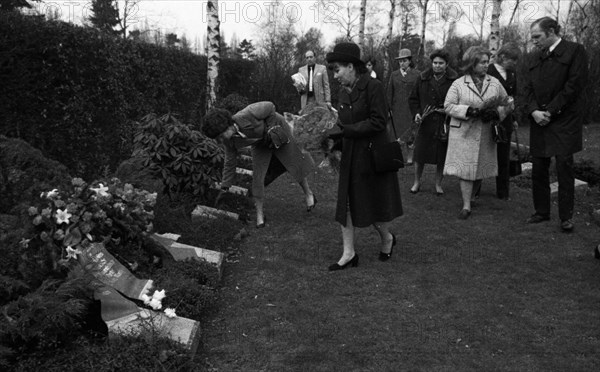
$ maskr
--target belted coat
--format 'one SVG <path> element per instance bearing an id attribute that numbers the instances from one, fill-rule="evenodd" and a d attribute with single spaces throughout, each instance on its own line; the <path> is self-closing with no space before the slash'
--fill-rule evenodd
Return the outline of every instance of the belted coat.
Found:
<path id="1" fill-rule="evenodd" d="M 387 222 L 403 214 L 399 185 L 396 172 L 375 173 L 370 147 L 377 147 L 394 140 L 391 129 L 386 126 L 388 114 L 384 90 L 381 82 L 364 73 L 359 79 L 350 93 L 341 87 L 338 97 L 338 112 L 343 134 L 343 145 L 338 187 L 338 195 L 335 220 L 346 227 L 348 207 L 349 206 L 353 225 L 357 227 L 365 227 L 378 222 Z"/>
<path id="2" fill-rule="evenodd" d="M 533 157 L 551 157 L 557 155 L 568 155 L 576 153 L 582 149 L 583 102 L 582 97 L 587 82 L 588 68 L 587 54 L 582 44 L 561 40 L 554 50 L 548 55 L 540 51 L 530 55 L 524 88 L 525 107 L 530 119 L 530 152 Z M 548 125 L 542 127 L 533 120 L 531 113 L 536 110 L 549 111 L 551 115 L 551 119 Z"/>

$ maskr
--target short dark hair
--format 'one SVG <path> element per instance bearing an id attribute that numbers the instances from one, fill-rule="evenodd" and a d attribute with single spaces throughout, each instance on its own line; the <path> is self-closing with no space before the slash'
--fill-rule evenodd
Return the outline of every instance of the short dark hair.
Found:
<path id="1" fill-rule="evenodd" d="M 464 74 L 470 74 L 473 72 L 474 66 L 478 64 L 482 60 L 482 56 L 487 55 L 489 59 L 489 57 L 492 55 L 488 49 L 481 46 L 470 46 L 462 57 L 463 65 L 462 70 Z"/>
<path id="2" fill-rule="evenodd" d="M 534 25 L 539 25 L 540 29 L 546 33 L 547 35 L 551 28 L 552 29 L 553 29 L 555 34 L 558 36 L 560 32 L 561 28 L 561 27 L 556 20 L 550 17 L 543 17 L 536 20 L 531 24 L 530 28 L 536 26 Z"/>
<path id="3" fill-rule="evenodd" d="M 432 62 L 437 57 L 444 59 L 447 64 L 451 63 L 450 62 L 450 56 L 449 52 L 443 49 L 436 49 L 431 53 L 429 57 Z"/>
<path id="4" fill-rule="evenodd" d="M 511 43 L 506 43 L 497 51 L 496 55 L 500 57 L 505 58 L 517 60 L 519 59 L 521 55 L 521 51 L 515 44 Z"/>
<path id="5" fill-rule="evenodd" d="M 213 108 L 207 112 L 203 119 L 201 131 L 208 137 L 213 139 L 217 137 L 228 129 L 234 123 L 232 117 L 231 113 L 227 110 L 218 108 Z"/>
<path id="6" fill-rule="evenodd" d="M 366 65 L 369 61 L 374 66 L 376 66 L 377 62 L 377 61 L 374 56 L 367 56 L 364 61 Z"/>
<path id="7" fill-rule="evenodd" d="M 335 64 L 338 64 L 342 66 L 346 67 L 351 64 L 353 65 L 355 69 L 358 74 L 364 74 L 368 72 L 365 63 L 358 64 L 350 62 L 333 61 L 333 62 L 328 63 L 328 69 L 333 69 Z"/>

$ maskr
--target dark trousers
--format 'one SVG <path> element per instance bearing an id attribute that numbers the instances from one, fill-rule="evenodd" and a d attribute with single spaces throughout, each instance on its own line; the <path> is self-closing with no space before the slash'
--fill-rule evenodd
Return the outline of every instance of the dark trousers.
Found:
<path id="1" fill-rule="evenodd" d="M 496 194 L 498 198 L 508 198 L 509 196 L 510 175 L 509 173 L 511 145 L 509 141 L 508 143 L 497 143 L 497 150 L 498 174 L 496 178 Z"/>
<path id="2" fill-rule="evenodd" d="M 573 155 L 557 155 L 555 157 L 559 188 L 558 189 L 559 216 L 562 221 L 571 219 L 573 215 L 574 203 L 574 186 Z M 551 158 L 547 158 L 533 157 L 532 166 L 533 201 L 535 212 L 540 215 L 545 216 L 550 216 L 551 206 L 551 200 L 549 178 L 549 169 Z"/>

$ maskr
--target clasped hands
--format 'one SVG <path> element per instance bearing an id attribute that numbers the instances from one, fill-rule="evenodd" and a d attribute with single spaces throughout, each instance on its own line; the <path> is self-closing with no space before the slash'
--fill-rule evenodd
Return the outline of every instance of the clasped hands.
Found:
<path id="1" fill-rule="evenodd" d="M 494 108 L 480 109 L 473 107 L 469 106 L 466 113 L 466 117 L 476 118 L 480 118 L 484 122 L 490 122 L 495 120 L 499 120 L 500 118 L 498 111 Z"/>
<path id="2" fill-rule="evenodd" d="M 537 124 L 541 126 L 547 126 L 551 119 L 551 115 L 548 111 L 544 111 L 536 110 L 531 113 L 534 120 Z"/>

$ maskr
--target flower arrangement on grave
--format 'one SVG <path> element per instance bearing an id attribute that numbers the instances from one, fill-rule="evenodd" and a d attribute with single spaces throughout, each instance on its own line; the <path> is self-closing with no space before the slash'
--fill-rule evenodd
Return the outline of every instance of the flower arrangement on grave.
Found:
<path id="1" fill-rule="evenodd" d="M 107 246 L 119 244 L 124 240 L 137 240 L 143 232 L 151 232 L 153 228 L 152 222 L 154 215 L 152 209 L 156 201 L 156 193 L 136 189 L 130 184 L 124 184 L 116 177 L 106 182 L 96 182 L 89 185 L 80 178 L 73 178 L 70 190 L 60 190 L 56 189 L 42 193 L 37 203 L 28 209 L 32 227 L 28 239 L 24 238 L 21 242 L 22 247 L 29 252 L 44 250 L 53 258 L 52 266 L 56 269 L 60 266 L 69 267 L 79 255 L 94 242 L 99 242 Z"/>
<path id="2" fill-rule="evenodd" d="M 122 285 L 132 287 L 132 293 L 137 290 L 141 295 L 131 296 L 143 300 L 145 304 L 155 310 L 162 309 L 162 299 L 166 296 L 165 291 L 152 290 L 152 280 L 143 281 L 138 280 L 113 257 L 105 248 L 113 249 L 139 245 L 143 240 L 143 235 L 152 232 L 154 213 L 152 209 L 155 205 L 157 194 L 134 188 L 131 184 L 123 183 L 115 177 L 107 181 L 88 184 L 80 178 L 73 178 L 68 190 L 56 189 L 42 193 L 38 201 L 27 209 L 31 222 L 30 229 L 20 243 L 23 250 L 22 258 L 25 264 L 32 264 L 42 269 L 39 274 L 48 277 L 58 277 L 80 264 L 88 268 L 94 276 L 106 285 Z M 168 315 L 174 316 L 175 312 L 169 309 Z M 132 270 L 134 265 L 125 262 Z"/>

